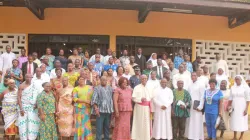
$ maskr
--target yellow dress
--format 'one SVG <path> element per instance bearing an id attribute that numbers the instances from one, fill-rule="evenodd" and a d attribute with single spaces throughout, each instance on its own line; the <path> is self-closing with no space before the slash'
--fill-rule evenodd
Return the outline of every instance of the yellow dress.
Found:
<path id="1" fill-rule="evenodd" d="M 68 77 L 69 81 L 69 84 L 74 87 L 75 87 L 75 83 L 79 76 L 79 73 L 74 72 L 73 74 L 70 74 L 67 72 L 63 74 L 64 77 Z"/>

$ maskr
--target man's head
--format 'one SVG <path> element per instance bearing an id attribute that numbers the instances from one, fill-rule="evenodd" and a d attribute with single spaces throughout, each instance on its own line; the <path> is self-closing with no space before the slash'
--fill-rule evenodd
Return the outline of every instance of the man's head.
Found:
<path id="1" fill-rule="evenodd" d="M 180 78 L 177 82 L 177 86 L 179 90 L 182 90 L 184 85 L 184 84 L 183 80 L 180 80 Z"/>
<path id="2" fill-rule="evenodd" d="M 128 54 L 127 50 L 125 50 L 127 49 L 123 50 L 123 56 L 127 56 Z"/>
<path id="3" fill-rule="evenodd" d="M 184 60 L 187 62 L 191 61 L 190 60 L 190 56 L 186 54 L 185 56 L 184 54 Z"/>
<path id="4" fill-rule="evenodd" d="M 87 74 L 86 70 L 82 69 L 80 71 L 80 77 L 84 77 L 86 80 L 88 77 L 88 72 Z"/>
<path id="5" fill-rule="evenodd" d="M 181 75 L 184 71 L 184 66 L 185 65 L 181 64 L 179 66 L 179 73 L 181 73 Z"/>
<path id="6" fill-rule="evenodd" d="M 111 56 L 112 55 L 112 51 L 109 47 L 109 49 L 107 49 L 107 55 Z"/>
<path id="7" fill-rule="evenodd" d="M 191 74 L 191 78 L 193 82 L 197 81 L 197 76 L 196 72 L 192 72 Z"/>
<path id="8" fill-rule="evenodd" d="M 46 48 L 46 53 L 47 55 L 51 55 L 52 51 L 51 52 L 51 48 L 47 47 L 49 48 Z"/>
<path id="9" fill-rule="evenodd" d="M 135 75 L 140 75 L 140 67 L 139 66 L 136 66 L 134 67 Z"/>
<path id="10" fill-rule="evenodd" d="M 73 48 L 73 55 L 78 55 L 78 51 L 77 48 Z"/>
<path id="11" fill-rule="evenodd" d="M 47 65 L 48 65 L 49 59 L 46 55 L 43 59 L 43 63 Z"/>
<path id="12" fill-rule="evenodd" d="M 142 54 L 142 48 L 138 48 L 137 50 L 137 54 L 140 55 Z"/>
<path id="13" fill-rule="evenodd" d="M 198 68 L 196 72 L 197 76 L 198 77 L 199 77 L 203 74 L 203 70 L 200 68 Z"/>
<path id="14" fill-rule="evenodd" d="M 186 62 L 184 62 L 180 63 L 183 65 L 184 69 L 185 72 L 187 70 L 187 66 Z"/>
<path id="15" fill-rule="evenodd" d="M 101 54 L 101 52 L 100 48 L 97 48 L 96 50 L 96 54 Z"/>
<path id="16" fill-rule="evenodd" d="M 216 80 L 216 73 L 211 73 L 210 75 L 210 79 L 212 79 Z"/>
<path id="17" fill-rule="evenodd" d="M 75 67 L 78 68 L 79 68 L 81 63 L 79 59 L 76 59 L 75 62 Z"/>
<path id="18" fill-rule="evenodd" d="M 227 88 L 227 81 L 226 80 L 222 80 L 220 84 L 220 90 L 226 90 Z"/>
<path id="19" fill-rule="evenodd" d="M 183 56 L 184 54 L 183 50 L 181 48 L 178 53 L 180 55 L 178 56 Z"/>
<path id="20" fill-rule="evenodd" d="M 26 50 L 25 49 L 21 49 L 21 55 L 24 56 L 26 55 Z"/>
<path id="21" fill-rule="evenodd" d="M 164 90 L 167 86 L 167 80 L 164 78 L 163 78 L 160 83 L 161 86 Z"/>
<path id="22" fill-rule="evenodd" d="M 147 63 L 147 69 L 150 69 L 151 71 L 152 67 L 152 61 L 150 59 Z"/>
<path id="23" fill-rule="evenodd" d="M 25 81 L 28 83 L 30 83 L 32 79 L 32 75 L 30 74 L 26 74 L 25 77 Z"/>
<path id="24" fill-rule="evenodd" d="M 112 57 L 116 57 L 116 52 L 114 50 L 112 53 Z"/>
<path id="25" fill-rule="evenodd" d="M 152 71 L 151 74 L 151 78 L 152 80 L 156 80 L 156 71 Z"/>
<path id="26" fill-rule="evenodd" d="M 61 68 L 61 62 L 59 60 L 55 60 L 54 64 L 55 68 Z"/>
<path id="27" fill-rule="evenodd" d="M 88 64 L 88 68 L 90 71 L 93 70 L 94 66 L 92 62 L 91 62 L 89 63 Z"/>
<path id="28" fill-rule="evenodd" d="M 157 64 L 158 66 L 162 66 L 162 59 L 160 58 L 157 59 Z"/>
<path id="29" fill-rule="evenodd" d="M 221 55 L 219 54 L 220 53 L 216 54 L 216 59 L 218 62 L 221 58 Z"/>
<path id="30" fill-rule="evenodd" d="M 36 71 L 35 72 L 37 77 L 41 77 L 42 73 L 42 72 L 41 68 L 36 68 Z"/>
<path id="31" fill-rule="evenodd" d="M 78 49 L 77 49 L 79 54 L 83 52 L 82 47 L 78 47 Z"/>
<path id="32" fill-rule="evenodd" d="M 141 77 L 140 77 L 142 85 L 144 85 L 145 86 L 147 82 L 147 76 L 145 75 L 141 75 Z"/>
<path id="33" fill-rule="evenodd" d="M 101 57 L 100 54 L 95 54 L 95 62 L 99 63 L 101 58 L 99 57 Z"/>
<path id="34" fill-rule="evenodd" d="M 8 86 L 10 89 L 14 89 L 15 87 L 15 80 L 11 79 L 9 79 L 8 82 Z"/>
<path id="35" fill-rule="evenodd" d="M 169 70 L 166 70 L 163 75 L 164 78 L 169 79 L 170 79 L 171 74 Z"/>
<path id="36" fill-rule="evenodd" d="M 130 63 L 132 63 L 132 65 L 135 61 L 135 57 L 134 56 L 130 56 Z"/>
<path id="37" fill-rule="evenodd" d="M 196 60 L 199 64 L 201 62 L 201 58 L 202 57 L 198 56 L 197 55 Z"/>
<path id="38" fill-rule="evenodd" d="M 130 71 L 129 66 L 127 66 L 123 69 L 125 70 L 125 74 L 129 74 Z"/>
<path id="39" fill-rule="evenodd" d="M 203 73 L 208 73 L 208 69 L 209 70 L 207 65 L 204 65 L 203 68 Z"/>
<path id="40" fill-rule="evenodd" d="M 55 72 L 57 77 L 61 77 L 62 75 L 62 69 L 60 68 L 56 69 L 55 68 Z"/>
<path id="41" fill-rule="evenodd" d="M 59 56 L 64 56 L 64 51 L 65 50 L 61 49 L 59 51 Z"/>
<path id="42" fill-rule="evenodd" d="M 32 53 L 33 60 L 36 60 L 38 56 L 39 55 L 35 52 Z"/>
<path id="43" fill-rule="evenodd" d="M 46 66 L 43 62 L 40 67 L 42 71 L 43 74 L 46 70 Z"/>
<path id="44" fill-rule="evenodd" d="M 174 69 L 174 64 L 175 63 L 171 62 L 169 64 L 169 69 L 172 70 Z"/>
<path id="45" fill-rule="evenodd" d="M 31 64 L 34 60 L 33 61 L 33 56 L 32 55 L 28 55 L 28 62 Z"/>
<path id="46" fill-rule="evenodd" d="M 11 47 L 12 46 L 8 45 L 6 47 L 6 52 L 9 53 L 11 52 Z"/>
<path id="47" fill-rule="evenodd" d="M 106 86 L 107 84 L 107 77 L 106 76 L 102 76 L 100 80 L 101 80 L 101 84 L 102 86 Z"/>
<path id="48" fill-rule="evenodd" d="M 64 87 L 67 87 L 69 82 L 68 79 L 68 77 L 66 76 L 62 78 L 62 83 Z"/>
<path id="49" fill-rule="evenodd" d="M 111 66 L 114 62 L 114 61 L 113 57 L 109 57 L 109 60 L 108 61 Z"/>

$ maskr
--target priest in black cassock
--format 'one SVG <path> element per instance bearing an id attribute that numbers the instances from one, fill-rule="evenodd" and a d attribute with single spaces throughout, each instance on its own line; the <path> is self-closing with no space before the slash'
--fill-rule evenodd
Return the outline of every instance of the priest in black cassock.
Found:
<path id="1" fill-rule="evenodd" d="M 138 48 L 137 50 L 137 54 L 135 56 L 135 63 L 139 65 L 140 67 L 141 72 L 142 70 L 146 69 L 146 57 L 142 55 L 142 48 Z"/>

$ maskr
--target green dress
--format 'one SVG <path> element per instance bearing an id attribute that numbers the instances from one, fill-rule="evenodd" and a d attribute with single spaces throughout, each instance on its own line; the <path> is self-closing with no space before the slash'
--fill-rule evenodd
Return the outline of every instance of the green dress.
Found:
<path id="1" fill-rule="evenodd" d="M 45 115 L 45 119 L 44 123 L 43 121 L 40 122 L 40 126 L 39 133 L 40 133 L 39 140 L 58 140 L 56 125 L 55 120 L 55 99 L 53 93 L 54 92 L 51 92 L 48 94 L 43 91 L 42 93 L 38 95 L 37 100 L 37 105 L 39 109 L 43 109 L 42 110 Z"/>

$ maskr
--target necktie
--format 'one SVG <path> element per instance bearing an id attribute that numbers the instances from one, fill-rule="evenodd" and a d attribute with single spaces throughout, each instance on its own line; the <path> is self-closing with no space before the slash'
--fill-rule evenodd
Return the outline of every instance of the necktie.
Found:
<path id="1" fill-rule="evenodd" d="M 28 64 L 28 74 L 31 74 L 31 64 Z"/>

